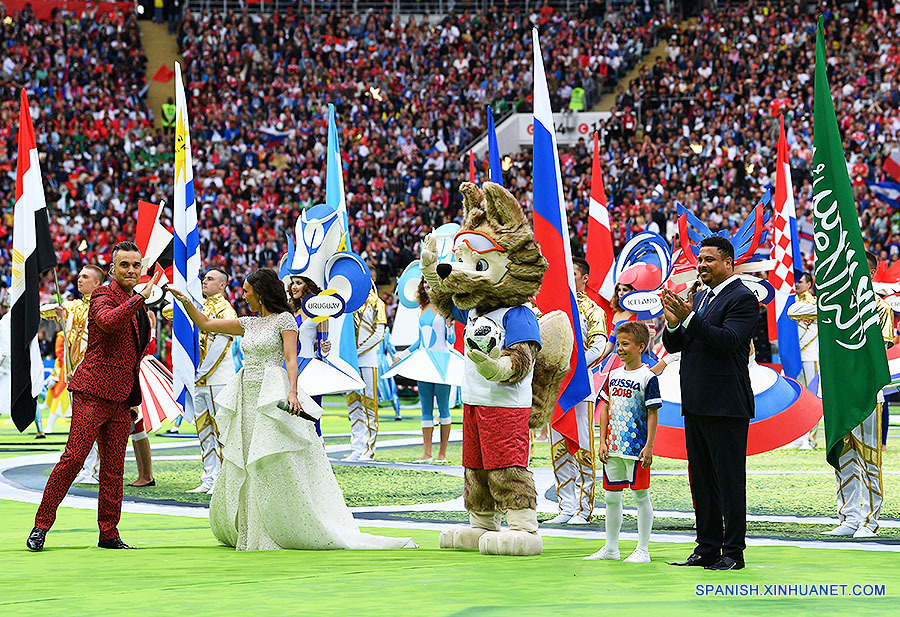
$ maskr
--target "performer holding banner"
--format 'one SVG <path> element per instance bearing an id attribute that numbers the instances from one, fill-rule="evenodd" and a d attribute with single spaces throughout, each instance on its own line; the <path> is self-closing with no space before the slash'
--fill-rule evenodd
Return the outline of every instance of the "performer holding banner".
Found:
<path id="1" fill-rule="evenodd" d="M 142 354 L 150 339 L 150 324 L 144 304 L 160 277 L 159 271 L 139 295 L 133 292 L 142 271 L 141 254 L 134 242 L 118 243 L 113 250 L 113 283 L 95 291 L 91 299 L 88 318 L 88 343 L 83 360 L 70 381 L 69 389 L 73 392 L 73 420 L 65 451 L 49 478 L 26 545 L 32 551 L 42 550 L 47 532 L 55 521 L 57 509 L 82 465 L 94 440 L 100 442 L 101 476 L 98 500 L 99 547 L 114 549 L 131 548 L 120 539 L 117 527 L 121 512 L 125 450 L 135 408 L 142 402 L 138 374 Z"/>
<path id="2" fill-rule="evenodd" d="M 802 370 L 798 377 L 798 381 L 808 388 L 819 371 L 819 350 L 816 299 L 812 292 L 813 288 L 812 274 L 805 273 L 795 282 L 796 296 L 796 301 L 787 309 L 789 317 L 797 322 L 802 366 Z M 788 447 L 798 447 L 802 449 L 813 449 L 817 446 L 818 424 L 805 435 L 796 440 Z"/>
<path id="3" fill-rule="evenodd" d="M 360 392 L 352 392 L 347 395 L 348 410 L 351 427 L 351 453 L 343 460 L 352 461 L 369 461 L 374 459 L 378 426 L 377 369 L 378 364 L 377 347 L 381 344 L 387 324 L 385 304 L 379 297 L 373 281 L 370 293 L 363 307 L 354 313 L 354 320 L 356 335 L 360 375 L 365 383 L 365 388 Z"/>
<path id="4" fill-rule="evenodd" d="M 77 281 L 77 289 L 81 295 L 80 299 L 68 300 L 59 305 L 52 304 L 42 306 L 41 317 L 46 318 L 55 318 L 62 324 L 65 335 L 64 361 L 58 378 L 64 383 L 68 380 L 83 359 L 88 339 L 88 314 L 90 299 L 93 293 L 103 282 L 105 274 L 99 266 L 88 264 L 83 267 L 79 273 Z M 77 478 L 74 483 L 99 484 L 99 454 L 96 443 L 94 443 Z M 65 417 L 72 414 L 70 409 L 67 414 L 51 413 L 47 426 L 47 432 L 50 433 L 58 417 Z"/>
<path id="5" fill-rule="evenodd" d="M 596 393 L 592 392 L 588 398 L 575 406 L 574 410 L 579 428 L 579 434 L 589 434 L 590 449 L 581 448 L 574 455 L 570 452 L 564 437 L 554 429 L 550 430 L 551 455 L 556 483 L 560 514 L 546 523 L 581 525 L 589 521 L 593 509 L 595 493 L 594 489 L 596 470 L 593 429 L 593 410 Z M 588 297 L 585 290 L 591 269 L 587 261 L 581 258 L 573 258 L 574 279 L 586 361 L 589 368 L 598 363 L 603 355 L 607 342 L 607 317 L 605 311 Z"/>
<path id="6" fill-rule="evenodd" d="M 220 472 L 222 456 L 218 429 L 215 418 L 216 409 L 215 398 L 235 374 L 234 364 L 231 358 L 232 335 L 212 332 L 200 332 L 199 365 L 196 375 L 194 401 L 194 422 L 200 442 L 203 469 L 200 486 L 185 492 L 192 493 L 212 493 L 213 486 Z M 223 294 L 228 284 L 229 276 L 222 268 L 210 268 L 200 283 L 204 297 L 203 314 L 212 319 L 237 319 L 236 312 Z"/>
<path id="7" fill-rule="evenodd" d="M 884 498 L 881 447 L 881 411 L 884 400 L 883 392 L 878 391 L 876 407 L 868 417 L 843 438 L 843 444 L 838 465 L 835 469 L 837 484 L 837 512 L 840 525 L 834 529 L 822 533 L 828 535 L 861 538 L 874 537 L 879 526 L 878 519 Z M 884 344 L 887 349 L 893 346 L 893 311 L 883 299 L 876 295 L 876 305 Z M 866 251 L 870 277 L 874 277 L 877 267 L 877 258 L 873 253 Z"/>

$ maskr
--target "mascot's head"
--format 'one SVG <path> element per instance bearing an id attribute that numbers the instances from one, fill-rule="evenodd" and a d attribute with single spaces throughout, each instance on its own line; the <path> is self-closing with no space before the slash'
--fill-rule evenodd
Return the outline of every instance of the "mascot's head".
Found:
<path id="1" fill-rule="evenodd" d="M 548 265 L 534 239 L 533 231 L 520 205 L 510 192 L 498 184 L 486 182 L 481 189 L 471 183 L 462 183 L 460 190 L 463 196 L 465 216 L 464 221 L 454 240 L 454 259 L 449 263 L 437 264 L 436 271 L 441 279 L 442 291 L 452 294 L 453 303 L 461 309 L 476 309 L 480 314 L 501 307 L 523 304 L 536 294 Z"/>

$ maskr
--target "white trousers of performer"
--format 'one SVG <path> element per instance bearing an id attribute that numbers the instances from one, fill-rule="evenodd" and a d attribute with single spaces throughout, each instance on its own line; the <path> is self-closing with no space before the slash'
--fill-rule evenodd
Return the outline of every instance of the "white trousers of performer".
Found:
<path id="1" fill-rule="evenodd" d="M 214 399 L 224 387 L 224 385 L 205 385 L 203 386 L 195 386 L 194 407 L 195 426 L 200 440 L 203 471 L 201 477 L 201 485 L 212 488 L 221 470 L 222 453 L 216 421 L 216 405 Z"/>
<path id="2" fill-rule="evenodd" d="M 574 407 L 579 435 L 589 435 L 591 446 L 590 450 L 580 448 L 574 455 L 569 452 L 565 438 L 551 427 L 550 434 L 551 456 L 553 469 L 556 480 L 558 503 L 561 514 L 571 516 L 578 515 L 588 520 L 594 507 L 596 467 L 594 445 L 593 404 L 584 400 Z"/>
<path id="3" fill-rule="evenodd" d="M 100 465 L 99 450 L 96 440 L 92 446 L 86 458 L 81 470 L 76 478 L 73 482 L 75 484 L 80 483 L 99 484 L 99 475 Z"/>
<path id="4" fill-rule="evenodd" d="M 800 437 L 783 447 L 788 448 L 813 449 L 817 448 L 818 427 L 818 422 L 807 434 Z M 819 363 L 815 361 L 802 361 L 802 370 L 797 379 L 804 387 L 808 387 L 819 370 Z"/>
<path id="5" fill-rule="evenodd" d="M 836 471 L 838 516 L 840 523 L 856 528 L 864 526 L 875 532 L 878 528 L 878 521 L 883 499 L 883 485 L 881 463 L 881 402 L 874 411 L 844 439 L 843 451 L 839 458 L 839 467 Z"/>
<path id="6" fill-rule="evenodd" d="M 351 452 L 364 460 L 374 458 L 378 428 L 377 368 L 371 367 L 360 367 L 360 374 L 365 384 L 365 388 L 362 393 L 352 392 L 347 395 L 348 408 L 351 432 Z"/>

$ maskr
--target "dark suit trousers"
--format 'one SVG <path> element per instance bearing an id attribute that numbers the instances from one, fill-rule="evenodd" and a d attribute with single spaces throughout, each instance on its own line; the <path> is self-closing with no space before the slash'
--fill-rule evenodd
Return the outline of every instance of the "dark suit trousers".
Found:
<path id="1" fill-rule="evenodd" d="M 94 442 L 98 443 L 100 458 L 100 480 L 98 500 L 98 513 L 99 539 L 104 540 L 119 537 L 117 526 L 120 518 L 123 492 L 124 461 L 128 437 L 131 429 L 131 413 L 127 402 L 117 402 L 76 391 L 73 396 L 71 429 L 64 452 L 47 481 L 40 506 L 35 516 L 35 526 L 48 531 L 55 521 L 57 509 L 80 470 Z"/>
<path id="2" fill-rule="evenodd" d="M 743 560 L 746 530 L 746 454 L 749 419 L 732 417 L 684 415 L 687 456 L 689 463 L 691 492 L 694 503 L 697 529 L 697 547 L 695 552 L 703 557 L 723 554 L 738 560 Z"/>

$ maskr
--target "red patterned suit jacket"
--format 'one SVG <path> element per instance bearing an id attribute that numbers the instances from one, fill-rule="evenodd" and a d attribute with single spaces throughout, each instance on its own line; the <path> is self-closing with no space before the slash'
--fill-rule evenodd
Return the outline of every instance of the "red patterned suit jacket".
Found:
<path id="1" fill-rule="evenodd" d="M 141 404 L 141 395 L 138 379 L 140 360 L 149 341 L 149 319 L 147 315 L 143 296 L 136 294 L 129 297 L 117 282 L 113 281 L 107 286 L 97 288 L 91 296 L 88 317 L 88 341 L 84 357 L 70 381 L 69 391 L 81 392 L 117 402 L 127 402 L 132 406 Z"/>

